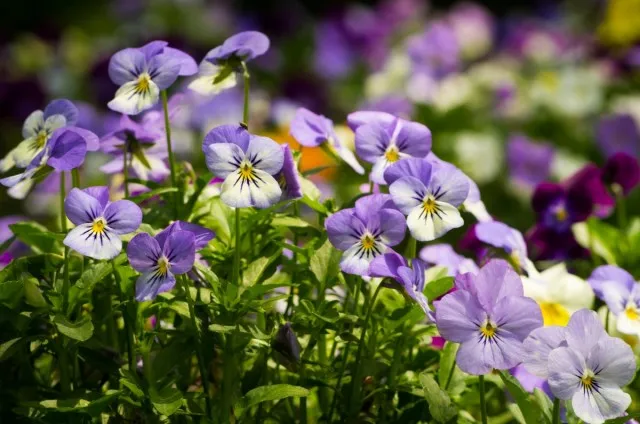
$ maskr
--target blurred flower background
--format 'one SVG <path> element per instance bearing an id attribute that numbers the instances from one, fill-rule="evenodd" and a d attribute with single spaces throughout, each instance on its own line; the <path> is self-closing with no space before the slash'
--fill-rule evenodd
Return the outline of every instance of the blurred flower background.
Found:
<path id="1" fill-rule="evenodd" d="M 535 258 L 557 258 L 550 248 L 564 242 L 563 255 L 576 243 L 562 239 L 562 225 L 549 224 L 546 215 L 571 222 L 585 219 L 570 210 L 572 186 L 596 194 L 590 175 L 573 175 L 591 162 L 596 180 L 604 178 L 603 165 L 620 151 L 637 158 L 640 153 L 640 4 L 638 0 L 531 1 L 527 2 L 430 2 L 418 0 L 336 1 L 117 0 L 113 1 L 22 2 L 6 3 L 0 27 L 0 158 L 22 141 L 22 124 L 29 114 L 57 98 L 71 98 L 80 108 L 77 126 L 94 130 L 103 140 L 103 156 L 92 155 L 82 172 L 87 184 L 120 183 L 116 157 L 110 156 L 104 142 L 128 125 L 140 125 L 140 131 L 162 130 L 161 115 L 152 109 L 137 123 L 126 123 L 106 106 L 116 88 L 107 73 L 109 57 L 123 46 L 138 46 L 159 38 L 199 59 L 234 32 L 257 29 L 269 35 L 272 44 L 267 54 L 256 59 L 252 79 L 251 130 L 300 149 L 288 132 L 296 108 L 305 107 L 331 119 L 342 144 L 353 147 L 354 134 L 347 125 L 346 115 L 356 110 L 381 110 L 425 124 L 432 132 L 434 154 L 457 165 L 478 184 L 484 201 L 495 218 L 527 233 Z M 204 169 L 200 146 L 204 134 L 216 125 L 238 122 L 242 107 L 241 86 L 204 98 L 186 89 L 192 79 L 184 77 L 171 93 L 172 123 L 178 157 Z M 367 176 L 359 176 L 318 148 L 305 147 L 301 166 L 327 197 L 336 196 L 339 202 L 369 188 Z M 54 220 L 56 198 L 47 192 L 58 187 L 56 182 L 40 185 L 23 203 L 10 198 L 1 190 L 2 215 L 25 215 Z M 538 209 L 530 207 L 534 190 L 543 182 L 558 183 L 569 193 L 560 210 L 556 200 Z M 155 162 L 151 170 L 139 165 L 140 179 L 167 179 L 166 152 L 147 152 Z M 594 203 L 603 207 L 597 215 L 607 217 L 612 203 L 606 190 Z M 630 216 L 640 212 L 638 190 L 627 201 Z M 540 225 L 531 229 L 535 216 Z"/>

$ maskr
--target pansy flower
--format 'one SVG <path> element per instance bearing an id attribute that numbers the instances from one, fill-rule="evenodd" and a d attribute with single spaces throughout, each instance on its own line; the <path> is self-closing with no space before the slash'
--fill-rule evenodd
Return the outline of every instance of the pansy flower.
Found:
<path id="1" fill-rule="evenodd" d="M 62 243 L 85 256 L 95 259 L 112 259 L 118 255 L 122 248 L 122 242 L 120 236 L 131 233 L 138 229 L 142 221 L 142 212 L 136 204 L 127 200 L 119 200 L 115 202 L 109 202 L 109 192 L 107 187 L 91 187 L 81 190 L 74 187 L 65 198 L 64 207 L 66 215 L 70 221 L 76 225 L 66 236 Z"/>
<path id="2" fill-rule="evenodd" d="M 197 65 L 191 57 L 182 51 L 169 47 L 166 41 L 153 41 L 139 48 L 129 48 L 121 50 L 113 55 L 109 63 L 109 76 L 114 83 L 120 86 L 115 95 L 114 99 L 108 103 L 109 108 L 123 114 L 134 115 L 150 108 L 158 102 L 160 91 L 168 88 L 179 76 L 194 75 L 197 71 Z"/>
<path id="3" fill-rule="evenodd" d="M 429 306 L 427 297 L 424 295 L 426 263 L 420 259 L 416 258 L 412 260 L 410 267 L 405 258 L 390 249 L 383 255 L 378 256 L 370 263 L 370 275 L 373 277 L 389 277 L 395 279 L 402 287 L 407 295 L 421 307 L 427 317 L 431 319 L 432 312 Z"/>
<path id="4" fill-rule="evenodd" d="M 498 221 L 491 221 L 487 222 L 480 222 L 474 226 L 475 234 L 479 241 L 501 250 L 505 252 L 511 262 L 518 268 L 516 271 L 525 270 L 528 260 L 527 247 L 523 236 L 521 232 Z"/>
<path id="5" fill-rule="evenodd" d="M 6 248 L 3 253 L 0 254 L 0 269 L 4 268 L 7 265 L 14 259 L 24 255 L 29 251 L 29 247 L 21 241 L 14 239 Z M 10 229 L 11 225 L 27 220 L 24 217 L 20 216 L 11 215 L 0 218 L 0 245 L 4 244 L 14 237 L 14 232 Z"/>
<path id="6" fill-rule="evenodd" d="M 538 222 L 548 228 L 558 232 L 565 232 L 569 231 L 573 223 L 584 221 L 592 213 L 593 207 L 593 203 L 590 196 L 583 190 L 580 187 L 572 186 L 568 188 L 559 184 L 545 182 L 538 185 L 535 190 L 532 200 L 532 205 L 537 217 Z"/>
<path id="7" fill-rule="evenodd" d="M 197 78 L 189 84 L 189 89 L 204 95 L 212 95 L 217 94 L 226 89 L 234 87 L 237 82 L 236 72 L 239 62 L 247 62 L 263 54 L 268 50 L 270 42 L 267 36 L 260 32 L 254 31 L 245 31 L 228 38 L 224 43 L 208 52 L 200 64 Z"/>
<path id="8" fill-rule="evenodd" d="M 364 125 L 359 126 L 355 132 L 355 144 L 357 156 L 374 165 L 369 178 L 376 184 L 386 184 L 384 177 L 384 171 L 392 164 L 404 158 L 411 157 L 423 158 L 428 154 L 431 148 L 431 132 L 425 125 L 396 118 L 389 124 L 386 119 L 374 120 Z"/>
<path id="9" fill-rule="evenodd" d="M 461 344 L 457 354 L 456 362 L 461 369 L 470 374 L 479 375 L 488 374 L 493 368 L 502 370 L 512 368 L 520 363 L 525 352 L 522 343 L 529 333 L 543 324 L 539 306 L 531 299 L 524 296 L 522 283 L 519 277 L 504 260 L 492 260 L 479 270 L 478 275 L 464 274 L 456 278 L 457 290 L 444 296 L 435 306 L 435 320 L 439 333 L 449 341 Z"/>
<path id="10" fill-rule="evenodd" d="M 304 108 L 299 108 L 296 112 L 290 126 L 290 133 L 300 145 L 307 147 L 317 147 L 322 145 L 326 145 L 332 153 L 338 156 L 360 175 L 364 174 L 364 169 L 358 162 L 353 152 L 343 145 L 337 136 L 335 131 L 333 122 L 324 116 L 316 114 Z"/>
<path id="11" fill-rule="evenodd" d="M 281 200 L 293 200 L 302 198 L 301 178 L 297 168 L 297 166 L 291 150 L 288 144 L 281 145 L 284 156 L 284 162 L 281 170 L 275 177 L 279 184 L 282 191 L 282 195 Z"/>
<path id="12" fill-rule="evenodd" d="M 354 208 L 341 210 L 326 219 L 325 226 L 329 239 L 333 246 L 342 251 L 341 269 L 347 273 L 365 276 L 369 275 L 369 267 L 374 258 L 386 252 L 388 248 L 396 245 L 403 241 L 405 233 L 404 217 L 395 207 L 389 195 L 383 194 L 377 194 L 363 197 L 357 200 Z"/>
<path id="13" fill-rule="evenodd" d="M 163 246 L 168 236 L 178 231 L 186 231 L 192 233 L 194 236 L 194 242 L 195 250 L 198 251 L 205 247 L 215 236 L 215 232 L 209 229 L 196 224 L 195 224 L 178 220 L 172 223 L 167 227 L 155 236 L 155 238 L 161 246 L 162 244 Z"/>
<path id="14" fill-rule="evenodd" d="M 447 270 L 447 275 L 454 277 L 459 274 L 470 273 L 477 273 L 479 269 L 475 262 L 471 259 L 465 257 L 456 253 L 451 245 L 447 244 L 431 244 L 420 249 L 419 257 L 428 264 L 445 267 Z"/>
<path id="15" fill-rule="evenodd" d="M 224 179 L 221 189 L 221 199 L 228 205 L 234 207 L 249 207 L 266 208 L 276 203 L 280 200 L 282 193 L 280 186 L 274 177 L 281 171 L 284 163 L 284 154 L 282 148 L 274 141 L 266 137 L 254 136 L 240 125 L 222 125 L 211 130 L 206 136 L 203 143 L 203 150 L 205 154 L 208 168 L 218 177 Z"/>
<path id="16" fill-rule="evenodd" d="M 464 224 L 458 208 L 468 196 L 469 186 L 466 176 L 455 167 L 442 164 L 430 164 L 426 159 L 408 158 L 398 162 L 387 169 L 384 175 L 387 182 L 390 186 L 389 190 L 395 204 L 407 217 L 407 225 L 413 237 L 420 241 L 431 241 L 443 235 L 453 228 L 458 228 Z"/>
<path id="17" fill-rule="evenodd" d="M 623 195 L 628 196 L 631 191 L 640 183 L 640 165 L 637 158 L 623 152 L 619 152 L 609 157 L 602 170 L 602 178 L 603 182 L 613 188 L 614 192 L 617 190 Z"/>
<path id="18" fill-rule="evenodd" d="M 603 152 L 609 157 L 614 155 L 615 153 L 622 152 L 635 157 L 640 156 L 640 131 L 632 115 L 625 114 L 617 114 L 604 117 L 598 122 L 596 130 L 597 140 Z"/>
<path id="19" fill-rule="evenodd" d="M 56 171 L 69 171 L 82 165 L 87 151 L 96 151 L 99 147 L 99 138 L 90 131 L 75 127 L 65 127 L 57 129 L 48 140 L 44 148 L 31 162 L 23 172 L 0 180 L 0 184 L 10 188 L 7 193 L 13 198 L 22 199 L 26 196 L 36 182 L 34 178 L 41 173 L 45 175 L 52 169 Z M 50 169 L 46 170 L 48 165 Z"/>
<path id="20" fill-rule="evenodd" d="M 555 154 L 553 147 L 546 143 L 536 143 L 531 141 L 523 135 L 514 135 L 509 140 L 507 144 L 507 160 L 509 167 L 511 180 L 519 187 L 524 187 L 531 190 L 544 181 L 548 179 L 550 175 L 552 162 Z"/>
<path id="21" fill-rule="evenodd" d="M 55 130 L 63 127 L 76 125 L 78 117 L 78 110 L 71 101 L 64 99 L 57 99 L 49 103 L 44 110 L 37 110 L 31 113 L 24 122 L 22 130 L 22 135 L 24 139 L 18 146 L 9 152 L 0 162 L 0 172 L 6 172 L 15 166 L 19 168 L 26 168 L 32 161 L 45 147 L 47 142 Z"/>
<path id="22" fill-rule="evenodd" d="M 146 233 L 137 234 L 129 243 L 127 247 L 127 256 L 132 267 L 141 274 L 136 283 L 136 301 L 152 301 L 159 294 L 170 290 L 175 286 L 176 280 L 175 276 L 189 272 L 192 268 L 195 260 L 195 235 L 188 231 L 177 230 L 169 234 L 162 232 L 154 237 Z"/>

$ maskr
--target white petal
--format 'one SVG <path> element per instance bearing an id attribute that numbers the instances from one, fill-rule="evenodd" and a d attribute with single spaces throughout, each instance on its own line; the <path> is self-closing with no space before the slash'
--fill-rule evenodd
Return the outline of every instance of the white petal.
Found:
<path id="1" fill-rule="evenodd" d="M 271 139 L 267 137 L 252 136 L 246 152 L 246 157 L 255 167 L 271 175 L 276 175 L 282 168 L 284 161 L 284 153 L 281 146 Z"/>
<path id="2" fill-rule="evenodd" d="M 425 214 L 421 205 L 412 209 L 407 219 L 407 224 L 413 237 L 419 241 L 432 241 L 444 235 L 451 229 L 461 227 L 464 222 L 457 208 L 444 202 L 435 202 L 439 209 L 439 214 Z"/>
<path id="3" fill-rule="evenodd" d="M 200 65 L 199 75 L 189 84 L 188 88 L 200 94 L 209 96 L 218 94 L 222 91 L 234 87 L 237 83 L 237 76 L 235 72 L 231 72 L 228 76 L 214 84 L 214 82 L 222 69 L 223 68 L 215 65 L 205 60 Z"/>
<path id="4" fill-rule="evenodd" d="M 220 178 L 225 178 L 238 170 L 240 163 L 245 159 L 245 154 L 238 145 L 231 143 L 213 143 L 208 146 L 208 149 L 205 150 L 206 162 L 208 169 L 216 176 Z"/>
<path id="5" fill-rule="evenodd" d="M 108 107 L 113 110 L 128 115 L 134 115 L 152 107 L 152 106 L 156 104 L 159 98 L 159 88 L 151 79 L 148 83 L 149 87 L 148 91 L 141 93 L 137 92 L 138 81 L 132 81 L 121 86 L 117 91 L 113 100 L 108 103 Z"/>
<path id="6" fill-rule="evenodd" d="M 628 316 L 624 310 L 618 315 L 617 320 L 617 325 L 616 327 L 619 332 L 626 334 L 640 336 L 640 319 L 633 319 Z"/>
<path id="7" fill-rule="evenodd" d="M 385 157 L 379 157 L 372 168 L 370 175 L 370 180 L 377 184 L 386 185 L 386 182 L 384 178 L 384 171 L 392 164 L 387 161 Z"/>
<path id="8" fill-rule="evenodd" d="M 35 183 L 30 177 L 19 182 L 10 188 L 7 192 L 9 196 L 15 199 L 21 200 L 25 198 L 32 188 Z"/>
<path id="9" fill-rule="evenodd" d="M 278 183 L 272 176 L 261 170 L 255 169 L 253 170 L 255 177 L 251 183 L 243 182 L 239 170 L 227 176 L 222 185 L 222 190 L 221 199 L 228 205 L 234 207 L 247 207 L 254 206 L 258 208 L 266 208 L 278 202 L 282 194 L 281 189 Z"/>
<path id="10" fill-rule="evenodd" d="M 421 206 L 426 190 L 424 184 L 414 177 L 406 177 L 395 181 L 389 186 L 389 191 L 392 196 L 393 201 L 400 211 L 407 215 L 408 215 L 417 207 Z"/>
<path id="11" fill-rule="evenodd" d="M 56 115 L 49 116 L 44 123 L 44 129 L 49 133 L 51 133 L 57 129 L 66 126 L 66 120 L 65 116 L 58 114 L 54 114 Z"/>
<path id="12" fill-rule="evenodd" d="M 463 204 L 466 210 L 470 213 L 480 222 L 485 222 L 492 221 L 493 219 L 486 209 L 486 207 L 482 201 L 471 201 L 467 198 Z"/>
<path id="13" fill-rule="evenodd" d="M 118 255 L 122 248 L 122 241 L 116 234 L 108 230 L 104 231 L 102 238 L 92 232 L 92 223 L 88 223 L 79 225 L 70 231 L 63 241 L 65 245 L 85 256 L 100 260 L 103 259 L 112 259 Z"/>
<path id="14" fill-rule="evenodd" d="M 341 270 L 347 273 L 358 275 L 369 275 L 369 265 L 376 255 L 372 250 L 369 254 L 365 254 L 362 250 L 359 243 L 358 243 L 346 250 L 343 254 L 341 262 Z M 387 247 L 380 243 L 376 243 L 377 249 L 383 254 Z"/>
<path id="15" fill-rule="evenodd" d="M 24 140 L 11 152 L 13 160 L 16 166 L 20 168 L 26 168 L 39 153 L 44 149 L 44 145 L 40 148 L 34 149 L 34 146 L 36 146 L 36 141 L 35 136 Z"/>
<path id="16" fill-rule="evenodd" d="M 338 156 L 352 168 L 357 174 L 364 175 L 364 168 L 360 164 L 356 158 L 353 152 L 347 148 L 343 146 L 336 149 Z"/>
<path id="17" fill-rule="evenodd" d="M 585 422 L 592 424 L 600 424 L 609 419 L 620 417 L 624 414 L 631 402 L 630 396 L 618 387 L 600 387 L 597 391 L 593 390 L 589 391 L 578 390 L 572 397 L 572 406 L 576 415 Z"/>
<path id="18" fill-rule="evenodd" d="M 26 119 L 23 125 L 22 135 L 26 139 L 37 135 L 40 130 L 44 128 L 44 113 L 40 110 L 36 110 L 29 115 Z"/>

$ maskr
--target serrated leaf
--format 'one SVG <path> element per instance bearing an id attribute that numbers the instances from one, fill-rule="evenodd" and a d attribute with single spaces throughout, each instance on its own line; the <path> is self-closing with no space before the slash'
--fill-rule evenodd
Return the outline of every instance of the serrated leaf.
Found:
<path id="1" fill-rule="evenodd" d="M 325 286 L 328 281 L 329 281 L 337 275 L 339 271 L 339 266 L 342 253 L 333 247 L 328 238 L 323 245 L 312 255 L 309 266 L 312 272 L 315 276 L 318 282 Z"/>
<path id="2" fill-rule="evenodd" d="M 262 402 L 271 401 L 275 401 L 290 397 L 305 397 L 309 395 L 309 390 L 303 387 L 284 384 L 276 384 L 272 385 L 258 387 L 249 391 L 240 399 L 235 403 L 234 410 L 237 416 L 241 416 L 246 410 Z"/>
<path id="3" fill-rule="evenodd" d="M 457 409 L 452 403 L 447 393 L 439 387 L 432 375 L 425 373 L 421 373 L 419 378 L 423 388 L 425 398 L 429 406 L 429 410 L 433 418 L 440 423 L 445 423 L 454 417 L 457 413 Z"/>
<path id="4" fill-rule="evenodd" d="M 85 317 L 79 321 L 75 322 L 71 322 L 65 317 L 61 315 L 57 315 L 53 318 L 53 322 L 62 334 L 74 340 L 83 342 L 88 340 L 92 337 L 94 329 L 93 323 L 89 317 Z"/>
<path id="5" fill-rule="evenodd" d="M 534 401 L 532 397 L 520 384 L 517 379 L 507 372 L 501 371 L 499 373 L 500 377 L 504 383 L 506 388 L 516 402 L 522 414 L 523 418 L 527 424 L 534 424 L 538 423 L 542 417 L 542 410 L 538 404 Z"/>
<path id="6" fill-rule="evenodd" d="M 9 226 L 14 235 L 21 241 L 28 245 L 35 253 L 60 253 L 62 249 L 60 241 L 60 236 L 37 223 L 33 222 L 19 222 Z"/>

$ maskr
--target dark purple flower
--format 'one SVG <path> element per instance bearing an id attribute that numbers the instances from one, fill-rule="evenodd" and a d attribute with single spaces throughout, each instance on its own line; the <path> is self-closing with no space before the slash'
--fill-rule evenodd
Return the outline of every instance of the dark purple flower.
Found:
<path id="1" fill-rule="evenodd" d="M 623 152 L 635 157 L 640 156 L 640 131 L 633 117 L 627 114 L 620 114 L 616 115 L 611 115 L 601 118 L 596 129 L 598 143 L 605 154 L 608 157 L 618 152 Z"/>
<path id="2" fill-rule="evenodd" d="M 591 198 L 587 192 L 580 187 L 571 187 L 568 189 L 562 185 L 553 183 L 542 183 L 537 186 L 533 195 L 532 201 L 532 205 L 537 217 L 538 222 L 545 227 L 560 232 L 565 232 L 569 231 L 573 223 L 584 221 L 592 213 L 593 207 L 593 203 Z"/>
<path id="3" fill-rule="evenodd" d="M 564 183 L 569 191 L 574 191 L 583 197 L 588 195 L 593 205 L 593 214 L 600 218 L 607 218 L 611 213 L 615 205 L 615 200 L 610 193 L 603 181 L 602 174 L 602 170 L 594 164 L 587 164 Z"/>
<path id="4" fill-rule="evenodd" d="M 158 101 L 160 91 L 166 89 L 175 82 L 179 75 L 194 75 L 197 71 L 197 65 L 191 57 L 182 51 L 168 47 L 168 43 L 164 41 L 153 41 L 139 48 L 129 48 L 121 50 L 113 55 L 109 63 L 109 76 L 114 83 L 120 86 L 116 93 L 115 98 L 108 103 L 109 108 L 124 114 L 135 115 L 154 106 Z"/>
<path id="5" fill-rule="evenodd" d="M 589 251 L 579 245 L 571 231 L 558 232 L 553 229 L 545 227 L 544 225 L 538 224 L 526 233 L 526 239 L 529 246 L 529 251 L 532 259 L 539 260 L 562 260 L 584 258 L 589 258 Z"/>
<path id="6" fill-rule="evenodd" d="M 205 247 L 215 236 L 215 232 L 199 225 L 178 220 L 174 222 L 167 227 L 155 236 L 155 238 L 160 245 L 164 245 L 167 238 L 174 233 L 180 231 L 186 231 L 192 233 L 194 236 L 194 242 L 195 250 L 198 251 Z"/>
<path id="7" fill-rule="evenodd" d="M 356 201 L 354 208 L 341 210 L 326 219 L 325 226 L 329 239 L 336 248 L 344 252 L 342 257 L 341 268 L 344 272 L 359 275 L 369 275 L 369 267 L 374 258 L 384 253 L 390 247 L 397 245 L 403 240 L 405 233 L 404 215 L 396 209 L 390 196 L 385 194 L 377 194 L 364 197 Z"/>
<path id="8" fill-rule="evenodd" d="M 537 185 L 548 179 L 554 155 L 554 150 L 552 146 L 546 143 L 535 143 L 521 135 L 515 135 L 509 139 L 507 146 L 507 157 L 511 178 L 515 183 L 532 189 Z"/>
<path id="9" fill-rule="evenodd" d="M 617 185 L 622 189 L 622 193 L 626 196 L 640 183 L 640 166 L 637 158 L 626 153 L 622 152 L 618 152 L 609 157 L 602 170 L 602 178 L 605 184 L 610 186 Z"/>
<path id="10" fill-rule="evenodd" d="M 160 233 L 155 238 L 146 233 L 137 234 L 129 243 L 127 247 L 127 255 L 131 266 L 141 274 L 136 283 L 136 293 L 135 300 L 140 301 L 146 301 L 153 300 L 158 294 L 171 290 L 176 282 L 175 276 L 189 272 L 192 268 L 195 260 L 195 239 L 194 234 L 188 231 L 174 231 L 169 235 Z"/>

